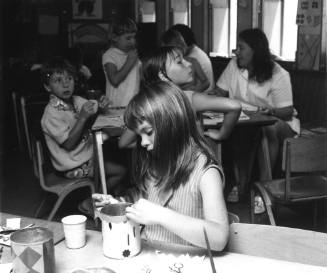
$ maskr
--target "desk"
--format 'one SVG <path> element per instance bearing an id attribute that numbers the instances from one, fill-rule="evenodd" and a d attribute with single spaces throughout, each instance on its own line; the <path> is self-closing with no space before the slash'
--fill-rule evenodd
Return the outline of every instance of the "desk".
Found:
<path id="1" fill-rule="evenodd" d="M 102 145 L 104 140 L 104 129 L 105 129 L 107 137 L 120 136 L 122 133 L 124 125 L 123 117 L 124 109 L 116 112 L 112 114 L 104 115 L 99 115 L 96 120 L 92 127 L 94 137 L 96 160 L 98 163 L 100 180 L 102 188 L 102 192 L 107 195 L 106 176 L 105 178 L 104 162 Z"/>
<path id="2" fill-rule="evenodd" d="M 152 273 L 161 272 L 170 272 L 167 263 L 165 265 L 163 261 L 176 261 L 176 259 L 170 255 L 161 255 L 156 252 L 154 246 L 143 241 L 142 244 L 142 250 L 140 254 L 125 260 L 121 260 L 111 259 L 104 256 L 102 250 L 102 236 L 100 232 L 87 230 L 87 243 L 85 247 L 73 250 L 67 249 L 63 241 L 55 247 L 56 269 L 56 273 L 68 273 L 77 268 L 107 267 L 113 270 L 117 273 L 124 272 L 129 273 L 146 272 L 143 265 L 164 265 L 157 270 L 153 270 Z M 214 256 L 214 261 L 217 272 L 221 273 L 236 272 L 262 273 L 263 271 L 267 273 L 285 272 L 304 273 L 326 272 L 326 267 L 322 267 L 283 261 L 228 252 L 224 252 Z M 187 270 L 187 265 L 184 266 L 184 272 L 211 272 L 210 263 L 208 257 L 196 257 L 198 262 L 191 269 Z M 180 252 L 173 252 L 170 250 L 165 253 L 173 254 L 177 256 L 180 255 Z M 200 250 L 198 255 L 202 255 Z M 191 252 L 196 249 L 192 248 Z M 167 266 L 167 270 L 163 267 Z"/>
<path id="3" fill-rule="evenodd" d="M 236 125 L 236 128 L 249 127 L 257 127 L 268 126 L 273 124 L 279 120 L 275 117 L 252 112 L 244 112 L 250 119 L 243 120 L 239 120 Z M 272 180 L 272 173 L 270 161 L 268 142 L 267 137 L 263 129 L 262 131 L 262 135 L 260 143 L 263 154 L 263 162 L 264 170 L 261 170 L 260 177 L 261 180 Z M 216 129 L 221 127 L 222 123 L 220 121 L 219 123 L 210 125 L 205 125 L 203 129 Z M 250 166 L 250 172 L 252 169 L 254 161 L 254 157 L 252 157 L 249 164 Z M 218 143 L 218 151 L 220 152 L 221 148 L 220 143 Z M 236 181 L 240 181 L 239 177 L 236 172 Z"/>

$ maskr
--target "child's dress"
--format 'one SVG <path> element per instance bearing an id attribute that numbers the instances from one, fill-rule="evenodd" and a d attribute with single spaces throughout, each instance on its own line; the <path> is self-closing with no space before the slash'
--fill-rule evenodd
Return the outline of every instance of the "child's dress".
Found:
<path id="1" fill-rule="evenodd" d="M 200 182 L 203 175 L 209 168 L 215 168 L 219 170 L 223 182 L 224 184 L 224 176 L 221 167 L 214 165 L 205 166 L 206 159 L 204 155 L 199 155 L 196 166 L 190 176 L 190 180 L 184 185 L 179 186 L 175 191 L 171 190 L 163 197 L 161 197 L 157 187 L 151 182 L 147 183 L 147 200 L 161 205 L 171 209 L 179 213 L 195 218 L 204 219 L 202 198 L 199 187 L 200 187 Z M 142 236 L 148 240 L 161 241 L 166 243 L 170 243 L 186 245 L 191 245 L 190 243 L 159 225 L 151 225 L 145 227 Z"/>
<path id="2" fill-rule="evenodd" d="M 72 128 L 74 127 L 83 104 L 88 100 L 78 96 L 73 96 L 74 109 L 73 109 L 63 101 L 54 95 L 50 95 L 50 100 L 44 111 L 41 123 L 42 128 L 48 148 L 51 154 L 51 160 L 54 167 L 57 171 L 65 172 L 80 166 L 93 158 L 93 139 L 90 130 L 86 131 L 82 138 L 81 142 L 72 151 L 68 151 L 60 146 L 67 140 L 67 139 Z"/>
<path id="3" fill-rule="evenodd" d="M 106 95 L 111 102 L 111 106 L 126 106 L 135 94 L 139 91 L 140 79 L 140 72 L 141 62 L 138 60 L 128 74 L 124 80 L 116 87 L 112 85 L 105 72 L 106 82 Z M 114 64 L 119 71 L 125 63 L 127 59 L 128 54 L 117 48 L 111 47 L 104 53 L 102 59 L 102 63 L 103 67 L 108 63 Z"/>

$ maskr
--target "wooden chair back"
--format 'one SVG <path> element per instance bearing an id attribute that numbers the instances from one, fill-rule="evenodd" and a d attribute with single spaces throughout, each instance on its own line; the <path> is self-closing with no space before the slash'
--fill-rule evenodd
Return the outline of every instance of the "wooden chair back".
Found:
<path id="1" fill-rule="evenodd" d="M 48 187 L 45 181 L 45 179 L 46 174 L 47 174 L 54 171 L 50 158 L 50 155 L 44 139 L 40 140 L 37 140 L 33 143 L 35 143 L 36 154 L 37 160 L 37 167 L 38 177 L 40 182 L 40 186 L 46 191 L 51 191 L 49 185 Z"/>
<path id="2" fill-rule="evenodd" d="M 22 118 L 23 122 L 24 130 L 29 157 L 31 158 L 33 157 L 32 150 L 32 135 L 40 135 L 41 131 L 41 127 L 40 123 L 43 113 L 44 109 L 48 102 L 49 95 L 45 92 L 40 94 L 26 95 L 20 97 L 20 102 Z"/>
<path id="3" fill-rule="evenodd" d="M 287 261 L 307 264 L 321 266 L 327 266 L 327 261 L 326 257 L 327 249 L 327 234 L 313 231 L 276 226 L 239 223 L 234 223 L 230 225 L 230 237 L 227 247 L 227 251 L 241 254 L 276 259 Z"/>
<path id="4" fill-rule="evenodd" d="M 302 176 L 306 174 L 322 171 L 327 171 L 327 134 L 323 134 L 321 135 L 317 134 L 317 135 L 303 137 L 293 138 L 288 138 L 284 140 L 283 153 L 283 160 L 282 165 L 285 172 L 285 182 L 284 196 L 285 200 L 289 200 L 291 191 L 291 181 L 292 173 L 301 173 Z M 297 180 L 302 184 L 303 179 Z"/>
<path id="5" fill-rule="evenodd" d="M 320 135 L 316 134 L 318 135 L 304 137 L 292 138 L 288 138 L 284 141 L 283 152 L 283 170 L 291 172 L 310 172 L 323 171 L 327 170 L 327 134 Z"/>

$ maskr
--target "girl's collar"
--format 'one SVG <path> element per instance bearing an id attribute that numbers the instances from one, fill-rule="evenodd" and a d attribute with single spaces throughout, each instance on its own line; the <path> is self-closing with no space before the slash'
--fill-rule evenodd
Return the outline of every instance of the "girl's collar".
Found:
<path id="1" fill-rule="evenodd" d="M 56 96 L 52 94 L 50 96 L 49 104 L 53 107 L 59 110 L 64 111 L 68 111 L 70 110 L 76 112 L 75 101 L 74 96 L 72 96 L 72 102 L 73 104 L 71 105 L 67 103 L 61 99 Z"/>

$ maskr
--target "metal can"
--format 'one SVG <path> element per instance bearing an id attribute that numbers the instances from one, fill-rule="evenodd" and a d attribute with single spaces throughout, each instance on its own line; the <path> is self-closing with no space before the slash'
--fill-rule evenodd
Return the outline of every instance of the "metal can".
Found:
<path id="1" fill-rule="evenodd" d="M 34 227 L 16 231 L 10 236 L 11 242 L 12 252 L 14 256 L 13 265 L 13 273 L 24 273 L 28 272 L 43 273 L 55 273 L 55 259 L 54 252 L 53 233 L 48 229 L 40 227 Z"/>

